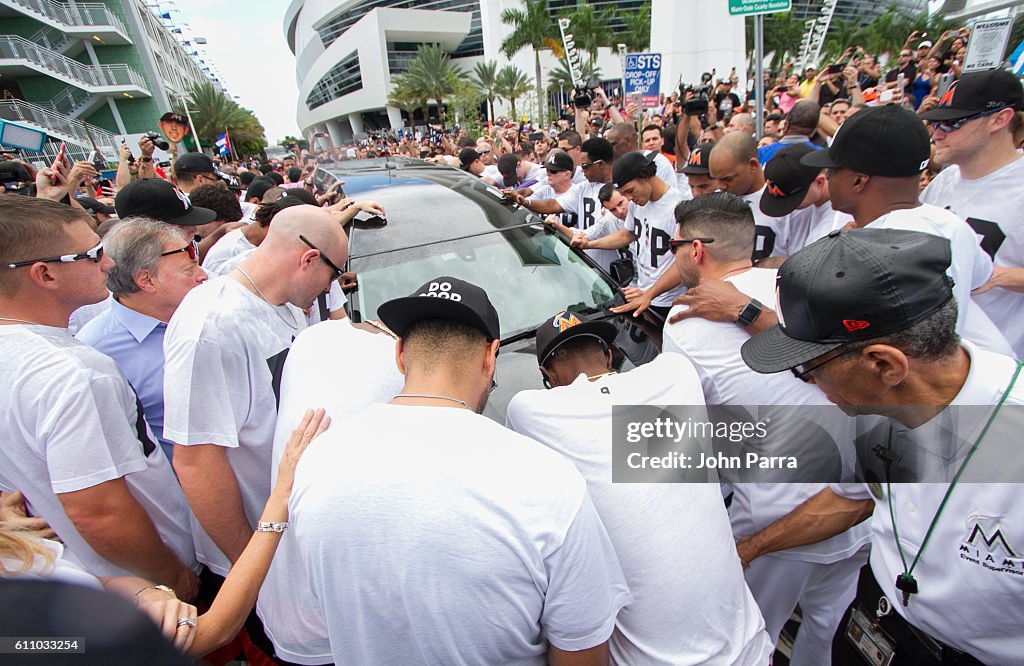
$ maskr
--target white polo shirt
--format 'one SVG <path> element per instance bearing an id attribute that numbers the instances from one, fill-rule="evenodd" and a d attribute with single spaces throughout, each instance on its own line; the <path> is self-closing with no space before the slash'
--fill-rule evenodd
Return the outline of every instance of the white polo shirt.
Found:
<path id="1" fill-rule="evenodd" d="M 213 444 L 227 448 L 227 459 L 235 475 L 247 519 L 254 530 L 270 493 L 271 455 L 277 411 L 275 386 L 279 386 L 281 369 L 293 338 L 307 326 L 302 311 L 289 304 L 275 308 L 227 275 L 207 281 L 189 292 L 170 320 L 164 341 L 165 363 L 164 386 L 164 437 L 178 445 Z M 203 531 L 195 534 L 198 558 L 223 577 L 230 566 L 227 558 Z"/>
<path id="2" fill-rule="evenodd" d="M 509 404 L 506 425 L 568 457 L 585 478 L 595 505 L 613 543 L 635 601 L 619 613 L 610 644 L 612 663 L 681 666 L 691 664 L 765 664 L 773 649 L 760 612 L 744 580 L 726 510 L 717 484 L 652 483 L 648 484 L 612 483 L 612 405 L 704 405 L 700 383 L 692 364 L 680 354 L 667 353 L 631 371 L 590 381 L 582 373 L 572 384 L 548 390 L 528 390 L 518 393 Z"/>
<path id="3" fill-rule="evenodd" d="M 889 493 L 884 485 L 874 488 L 883 498 L 874 497 L 868 485 L 832 487 L 838 495 L 855 499 L 874 499 L 876 506 L 871 522 L 871 569 L 893 608 L 916 627 L 988 664 L 1019 664 L 1021 656 L 1021 634 L 1018 620 L 1024 613 L 1024 496 L 1018 483 L 959 483 L 953 490 L 913 574 L 918 583 L 919 592 L 911 596 L 908 607 L 902 607 L 902 593 L 895 588 L 895 578 L 905 570 L 894 540 Z M 918 553 L 928 528 L 947 489 L 946 483 L 893 484 L 891 500 L 903 549 L 909 564 Z M 966 382 L 951 405 L 996 405 L 1008 387 L 1017 363 L 1007 357 L 982 350 L 968 341 L 962 344 L 972 361 Z M 1003 407 L 1024 405 L 1024 376 L 1018 378 Z M 1005 457 L 1004 464 L 1013 468 L 1013 476 L 1019 479 L 1024 473 L 1024 457 Z M 989 442 L 986 437 L 979 446 L 979 454 Z M 968 471 L 977 463 L 972 457 Z"/>
<path id="4" fill-rule="evenodd" d="M 611 544 L 587 492 L 585 482 L 568 459 L 467 409 L 379 404 L 330 429 L 311 444 L 298 466 L 289 510 L 302 565 L 309 573 L 313 593 L 310 601 L 324 616 L 335 664 L 545 664 L 548 642 L 562 650 L 579 651 L 602 643 L 610 637 L 618 611 L 632 600 Z"/>
<path id="5" fill-rule="evenodd" d="M 1019 195 L 1021 184 L 1024 180 L 1024 159 L 1019 158 L 983 178 L 970 180 L 963 177 L 957 164 L 947 167 L 932 181 L 922 194 L 922 202 L 947 208 L 966 221 L 976 234 L 983 250 L 992 258 L 995 265 L 1013 268 L 1024 268 L 1024 212 Z M 1012 347 L 1016 358 L 1024 358 L 1024 293 L 1001 288 L 996 288 L 973 298 L 1005 336 Z"/>

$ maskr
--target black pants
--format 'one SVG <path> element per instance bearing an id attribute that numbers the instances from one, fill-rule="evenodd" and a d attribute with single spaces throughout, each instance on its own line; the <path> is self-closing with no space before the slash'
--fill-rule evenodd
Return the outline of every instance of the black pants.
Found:
<path id="1" fill-rule="evenodd" d="M 879 598 L 884 595 L 868 564 L 861 569 L 855 601 L 845 613 L 834 638 L 832 649 L 832 666 L 864 666 L 868 663 L 859 653 L 847 637 L 847 627 L 853 607 L 858 606 L 888 634 L 896 644 L 892 666 L 984 666 L 982 662 L 967 654 L 940 643 L 941 654 L 938 658 L 915 632 L 911 625 L 894 609 L 885 617 L 878 619 L 876 613 Z M 896 604 L 901 600 L 889 600 Z"/>

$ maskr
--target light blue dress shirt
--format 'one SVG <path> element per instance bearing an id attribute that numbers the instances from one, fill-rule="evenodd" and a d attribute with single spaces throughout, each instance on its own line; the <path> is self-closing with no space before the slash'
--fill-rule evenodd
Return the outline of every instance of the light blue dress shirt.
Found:
<path id="1" fill-rule="evenodd" d="M 109 309 L 86 323 L 76 335 L 78 339 L 112 358 L 125 374 L 141 403 L 146 420 L 159 442 L 168 459 L 172 459 L 173 444 L 163 437 L 164 410 L 163 391 L 164 365 L 163 341 L 167 326 L 164 322 L 130 309 L 111 297 Z"/>

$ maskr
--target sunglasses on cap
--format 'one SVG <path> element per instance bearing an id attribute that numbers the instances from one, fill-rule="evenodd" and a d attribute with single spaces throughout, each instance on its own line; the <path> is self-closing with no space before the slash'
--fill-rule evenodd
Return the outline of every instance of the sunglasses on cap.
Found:
<path id="1" fill-rule="evenodd" d="M 104 253 L 103 248 L 101 243 L 83 253 L 63 255 L 54 257 L 35 259 L 10 263 L 6 266 L 11 269 L 28 266 L 37 263 L 73 263 L 80 260 L 88 259 L 98 263 L 102 258 Z"/>
<path id="2" fill-rule="evenodd" d="M 710 244 L 714 242 L 714 238 L 694 238 L 692 239 L 670 239 L 669 243 L 670 249 L 673 253 L 682 246 L 691 244 L 695 241 L 699 241 L 704 244 Z"/>
<path id="3" fill-rule="evenodd" d="M 161 253 L 161 256 L 167 256 L 179 253 L 187 253 L 189 259 L 194 262 L 198 262 L 199 254 L 199 245 L 197 241 L 193 239 L 184 247 Z"/>
<path id="4" fill-rule="evenodd" d="M 949 133 L 959 130 L 963 125 L 972 120 L 984 117 L 998 112 L 1010 107 L 1002 106 L 999 108 L 982 112 L 958 119 L 954 121 L 931 121 L 933 127 L 945 133 Z"/>

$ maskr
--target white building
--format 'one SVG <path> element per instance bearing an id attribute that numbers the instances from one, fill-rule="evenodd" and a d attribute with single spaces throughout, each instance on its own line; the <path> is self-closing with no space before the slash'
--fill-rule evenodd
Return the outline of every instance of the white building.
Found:
<path id="1" fill-rule="evenodd" d="M 499 18 L 504 9 L 521 7 L 520 0 L 293 0 L 285 13 L 284 32 L 288 45 L 297 58 L 296 73 L 299 90 L 296 119 L 305 136 L 327 131 L 336 144 L 375 128 L 400 128 L 404 123 L 399 109 L 386 105 L 392 76 L 401 73 L 421 43 L 438 43 L 452 54 L 452 63 L 467 72 L 483 59 L 507 63 L 499 47 L 511 30 Z M 722 75 L 735 65 L 741 80 L 745 80 L 744 22 L 741 18 L 729 16 L 725 0 L 652 0 L 652 52 L 663 53 L 661 88 L 665 93 L 675 89 L 677 81 L 698 82 L 701 72 L 716 67 Z M 602 47 L 597 64 L 606 80 L 621 77 L 621 63 L 618 55 Z M 523 49 L 510 62 L 534 80 L 534 55 L 532 49 Z M 642 0 L 591 0 L 588 5 L 610 5 L 627 12 L 644 4 Z M 556 14 L 576 6 L 578 0 L 549 0 L 553 22 Z M 542 78 L 557 63 L 549 50 L 541 51 Z"/>

